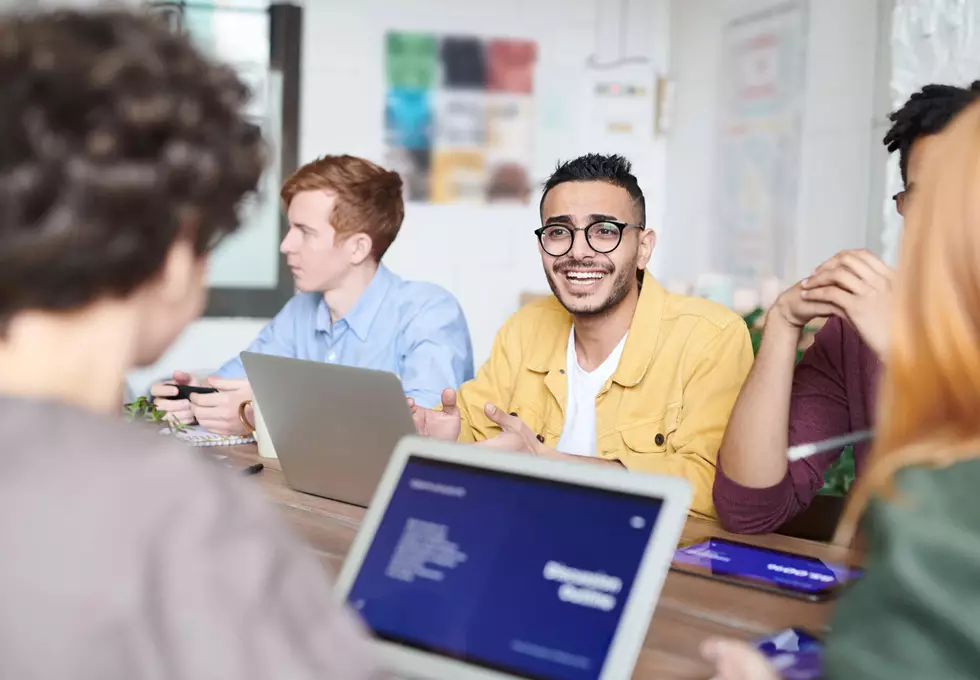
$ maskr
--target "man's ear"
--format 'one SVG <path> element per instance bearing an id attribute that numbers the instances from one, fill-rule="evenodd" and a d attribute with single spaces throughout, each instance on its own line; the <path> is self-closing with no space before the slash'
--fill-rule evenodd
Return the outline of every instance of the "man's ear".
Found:
<path id="1" fill-rule="evenodd" d="M 640 234 L 640 241 L 638 246 L 637 269 L 646 269 L 655 248 L 656 242 L 656 233 L 651 229 L 645 229 Z"/>
<path id="2" fill-rule="evenodd" d="M 351 264 L 356 266 L 360 264 L 370 257 L 373 249 L 373 242 L 370 236 L 364 233 L 359 232 L 352 235 L 347 239 L 347 243 L 345 244 L 348 249 Z"/>

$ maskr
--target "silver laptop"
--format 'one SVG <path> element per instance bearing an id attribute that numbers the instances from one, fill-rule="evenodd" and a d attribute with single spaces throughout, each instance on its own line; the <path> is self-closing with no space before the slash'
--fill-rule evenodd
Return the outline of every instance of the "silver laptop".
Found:
<path id="1" fill-rule="evenodd" d="M 296 490 L 364 507 L 368 504 L 396 444 L 403 436 L 416 433 L 399 377 L 386 372 L 244 352 L 240 356 L 287 483 Z"/>
<path id="2" fill-rule="evenodd" d="M 358 612 L 374 637 L 375 650 L 385 669 L 399 677 L 446 680 L 533 678 L 589 680 L 627 680 L 631 675 L 688 512 L 692 489 L 685 478 L 648 475 L 574 461 L 558 461 L 409 437 L 399 442 L 338 578 L 337 596 Z"/>

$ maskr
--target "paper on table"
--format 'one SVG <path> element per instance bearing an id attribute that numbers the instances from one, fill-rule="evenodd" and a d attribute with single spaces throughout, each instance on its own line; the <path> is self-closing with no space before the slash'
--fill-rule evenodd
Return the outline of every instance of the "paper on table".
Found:
<path id="1" fill-rule="evenodd" d="M 255 443 L 255 439 L 250 435 L 223 435 L 211 432 L 198 425 L 188 426 L 181 430 L 172 430 L 168 427 L 161 430 L 161 434 L 171 434 L 181 441 L 194 446 L 226 446 Z"/>

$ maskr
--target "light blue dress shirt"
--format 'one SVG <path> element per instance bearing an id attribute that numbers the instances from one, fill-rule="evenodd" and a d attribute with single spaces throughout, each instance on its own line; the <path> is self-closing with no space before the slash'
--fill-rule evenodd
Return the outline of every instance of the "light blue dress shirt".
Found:
<path id="1" fill-rule="evenodd" d="M 448 387 L 456 388 L 473 377 L 473 353 L 466 320 L 457 300 L 447 291 L 433 284 L 403 280 L 382 265 L 367 288 L 347 315 L 332 324 L 329 308 L 320 293 L 300 293 L 294 296 L 260 333 L 246 351 L 386 371 L 396 374 L 401 379 L 406 395 L 424 407 L 433 407 L 440 403 L 441 392 Z M 217 374 L 225 378 L 244 378 L 245 372 L 241 360 L 236 357 L 223 365 Z"/>

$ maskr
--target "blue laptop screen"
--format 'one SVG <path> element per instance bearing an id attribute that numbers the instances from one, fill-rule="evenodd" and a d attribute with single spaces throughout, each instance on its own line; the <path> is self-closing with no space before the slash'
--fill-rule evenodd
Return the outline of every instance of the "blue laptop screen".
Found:
<path id="1" fill-rule="evenodd" d="M 527 678 L 558 679 L 590 679 L 599 677 L 663 501 L 656 499 L 414 457 L 409 458 L 347 598 L 376 637 Z"/>

